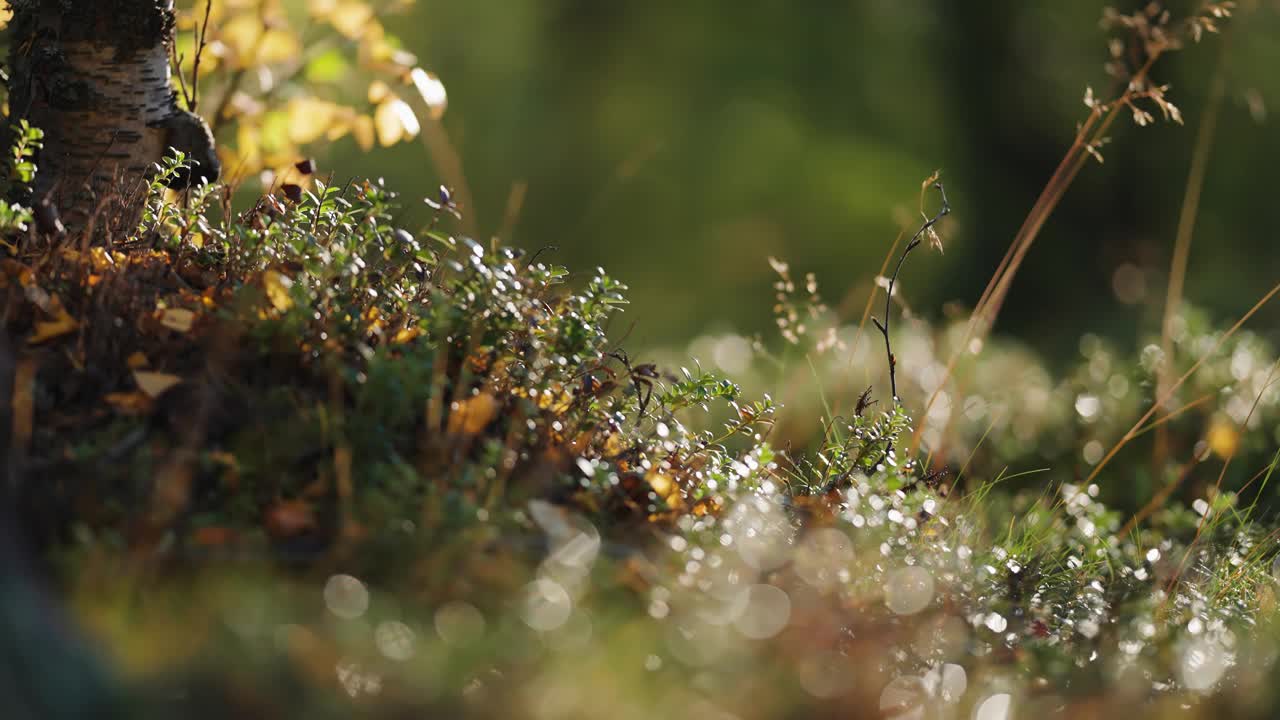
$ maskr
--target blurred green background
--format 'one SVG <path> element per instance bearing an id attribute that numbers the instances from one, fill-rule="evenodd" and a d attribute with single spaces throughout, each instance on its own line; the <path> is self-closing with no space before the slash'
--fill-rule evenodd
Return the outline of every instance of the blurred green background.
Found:
<path id="1" fill-rule="evenodd" d="M 860 0 L 855 2 L 567 0 L 419 0 L 406 15 L 387 20 L 388 28 L 446 83 L 451 97 L 445 124 L 460 157 L 473 200 L 468 212 L 483 239 L 504 231 L 513 185 L 528 184 L 522 207 L 503 239 L 526 248 L 558 247 L 548 258 L 584 275 L 599 264 L 632 287 L 630 347 L 671 345 L 709 328 L 759 333 L 772 327 L 770 254 L 789 261 L 796 275 L 815 270 L 826 298 L 835 307 L 851 291 L 855 315 L 900 225 L 914 220 L 920 181 L 941 167 L 955 212 L 944 228 L 946 255 L 923 254 L 908 265 L 900 288 L 917 313 L 938 318 L 948 306 L 971 308 L 1087 112 L 1081 101 L 1086 84 L 1111 98 L 1100 2 L 1048 0 Z M 1280 139 L 1266 110 L 1280 104 L 1279 2 L 1243 3 L 1226 42 L 1217 35 L 1162 60 L 1155 72 L 1187 121 L 1138 129 L 1126 116 L 1115 125 L 1104 165 L 1088 164 L 1032 250 L 1000 318 L 998 331 L 1019 336 L 1050 355 L 1072 352 L 1080 335 L 1090 331 L 1134 345 L 1157 326 L 1192 147 L 1216 67 L 1225 61 L 1226 92 L 1191 257 L 1186 298 L 1229 321 L 1251 306 L 1280 275 L 1270 220 Z M 323 162 L 352 175 L 383 176 L 412 206 L 441 180 L 421 143 L 363 153 L 344 141 Z M 1272 328 L 1280 314 L 1271 309 L 1253 325 Z M 1126 291 L 1117 295 L 1114 281 L 1120 268 Z"/>

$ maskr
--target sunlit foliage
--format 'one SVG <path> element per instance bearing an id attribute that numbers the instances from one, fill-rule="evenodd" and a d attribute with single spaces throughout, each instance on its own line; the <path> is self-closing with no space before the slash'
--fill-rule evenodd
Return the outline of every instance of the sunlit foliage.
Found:
<path id="1" fill-rule="evenodd" d="M 385 2 L 358 0 L 189 0 L 179 5 L 175 63 L 186 103 L 206 116 L 215 132 L 222 162 L 232 179 L 261 179 L 264 186 L 310 179 L 294 170 L 294 165 L 323 144 L 350 139 L 363 149 L 413 141 L 422 131 L 422 123 L 439 121 L 448 104 L 443 82 L 419 64 L 386 25 L 413 4 L 404 0 Z"/>

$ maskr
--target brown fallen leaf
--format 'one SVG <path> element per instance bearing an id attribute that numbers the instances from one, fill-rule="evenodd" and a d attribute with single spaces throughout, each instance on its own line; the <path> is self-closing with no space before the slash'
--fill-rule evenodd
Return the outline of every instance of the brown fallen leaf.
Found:
<path id="1" fill-rule="evenodd" d="M 237 532 L 232 528 L 221 526 L 205 526 L 192 531 L 191 542 L 195 545 L 205 547 L 220 547 L 232 544 L 237 540 Z"/>
<path id="2" fill-rule="evenodd" d="M 23 357 L 18 361 L 13 381 L 12 402 L 12 442 L 14 450 L 25 451 L 32 437 L 35 405 L 34 392 L 36 372 L 38 367 L 34 357 Z"/>
<path id="3" fill-rule="evenodd" d="M 129 392 L 110 393 L 102 397 L 104 401 L 119 413 L 127 415 L 140 415 L 149 413 L 153 405 L 151 398 L 139 391 Z"/>
<path id="4" fill-rule="evenodd" d="M 317 526 L 315 513 L 310 503 L 302 500 L 281 500 L 267 510 L 264 520 L 266 531 L 272 536 L 278 538 L 287 538 L 315 530 Z"/>
<path id="5" fill-rule="evenodd" d="M 186 333 L 190 331 L 195 318 L 195 313 L 190 310 L 179 308 L 170 308 L 164 310 L 160 319 L 161 324 L 165 327 L 180 333 Z"/>
<path id="6" fill-rule="evenodd" d="M 139 389 L 150 398 L 158 397 L 168 390 L 182 381 L 180 377 L 164 373 L 135 370 L 134 375 L 135 382 Z"/>

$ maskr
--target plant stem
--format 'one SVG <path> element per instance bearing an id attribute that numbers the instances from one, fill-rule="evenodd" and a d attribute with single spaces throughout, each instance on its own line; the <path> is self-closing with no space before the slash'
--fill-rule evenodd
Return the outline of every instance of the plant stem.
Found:
<path id="1" fill-rule="evenodd" d="M 941 206 L 937 214 L 931 218 L 926 219 L 907 245 L 900 257 L 893 273 L 889 278 L 885 303 L 884 323 L 872 316 L 872 321 L 880 331 L 884 338 L 890 378 L 892 401 L 895 406 L 899 403 L 899 398 L 896 387 L 896 358 L 892 350 L 889 331 L 890 331 L 891 305 L 895 284 L 907 257 L 922 241 L 924 234 L 929 231 L 944 217 L 950 213 L 951 209 L 941 182 L 936 182 L 932 185 L 941 193 Z"/>

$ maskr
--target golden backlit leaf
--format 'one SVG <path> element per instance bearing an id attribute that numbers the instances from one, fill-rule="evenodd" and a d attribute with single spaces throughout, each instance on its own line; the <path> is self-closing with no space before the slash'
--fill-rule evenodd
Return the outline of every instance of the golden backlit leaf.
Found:
<path id="1" fill-rule="evenodd" d="M 134 377 L 135 382 L 140 391 L 151 398 L 156 398 L 182 381 L 180 377 L 171 374 L 138 370 L 134 370 Z"/>
<path id="2" fill-rule="evenodd" d="M 270 28 L 259 39 L 256 46 L 256 52 L 252 60 L 257 65 L 280 63 L 295 60 L 300 56 L 302 49 L 297 36 L 293 33 L 283 29 Z"/>
<path id="3" fill-rule="evenodd" d="M 357 38 L 366 30 L 374 16 L 374 10 L 370 5 L 360 0 L 338 0 L 324 12 L 325 19 L 339 32 L 349 38 Z"/>
<path id="4" fill-rule="evenodd" d="M 381 80 L 375 80 L 367 87 L 367 99 L 372 104 L 380 104 L 392 96 L 391 88 Z"/>
<path id="5" fill-rule="evenodd" d="M 102 272 L 114 266 L 115 262 L 111 255 L 104 247 L 99 246 L 95 246 L 90 249 L 90 260 L 95 271 Z"/>
<path id="6" fill-rule="evenodd" d="M 448 101 L 446 89 L 437 76 L 420 68 L 414 68 L 410 74 L 410 78 L 422 99 L 430 111 L 430 116 L 434 119 L 440 119 L 447 108 Z"/>
<path id="7" fill-rule="evenodd" d="M 403 328 L 396 332 L 392 339 L 392 344 L 404 344 L 412 341 L 421 335 L 421 328 L 416 327 Z"/>
<path id="8" fill-rule="evenodd" d="M 271 304 L 280 312 L 287 312 L 294 304 L 289 291 L 293 284 L 292 279 L 274 270 L 268 270 L 263 273 L 263 282 L 266 293 Z"/>
<path id="9" fill-rule="evenodd" d="M 365 115 L 359 115 L 353 122 L 351 128 L 352 133 L 359 147 L 364 151 L 368 151 L 374 148 L 375 142 L 375 130 L 374 121 L 372 117 Z"/>
<path id="10" fill-rule="evenodd" d="M 652 469 L 645 478 L 652 490 L 671 508 L 675 509 L 682 505 L 682 499 L 678 485 L 671 477 Z"/>
<path id="11" fill-rule="evenodd" d="M 284 164 L 295 159 L 296 151 L 290 139 L 290 116 L 284 109 L 269 111 L 264 114 L 261 120 L 259 141 L 265 164 L 270 165 Z M 272 156 L 288 156 L 286 160 L 277 159 Z"/>
<path id="12" fill-rule="evenodd" d="M 607 436 L 603 448 L 603 453 L 606 458 L 616 457 L 623 452 L 624 448 L 622 437 L 617 433 L 612 433 Z"/>
<path id="13" fill-rule="evenodd" d="M 289 120 L 288 131 L 289 139 L 296 144 L 305 144 L 313 142 L 326 134 L 338 116 L 338 107 L 332 103 L 312 97 L 299 97 L 290 101 L 287 108 Z"/>
<path id="14" fill-rule="evenodd" d="M 420 130 L 420 125 L 410 106 L 400 98 L 393 95 L 388 99 L 380 104 L 375 111 L 374 121 L 379 143 L 384 146 L 391 146 L 403 140 L 408 140 L 416 137 Z"/>
<path id="15" fill-rule="evenodd" d="M 261 128 L 254 122 L 246 121 L 242 119 L 238 124 L 236 131 L 236 142 L 233 150 L 230 146 L 220 143 L 218 148 L 223 167 L 229 168 L 234 167 L 240 172 L 246 174 L 256 173 L 262 166 L 262 155 Z"/>
<path id="16" fill-rule="evenodd" d="M 1240 433 L 1233 423 L 1223 417 L 1218 417 L 1212 421 L 1206 435 L 1206 441 L 1212 451 L 1222 459 L 1233 457 L 1240 447 Z"/>
<path id="17" fill-rule="evenodd" d="M 555 383 L 538 396 L 537 404 L 540 409 L 548 410 L 556 414 L 563 414 L 572 406 L 573 398 L 564 388 L 562 383 Z"/>
<path id="18" fill-rule="evenodd" d="M 496 398 L 492 394 L 482 393 L 454 403 L 447 424 L 447 428 L 450 433 L 478 434 L 491 422 L 498 412 L 499 404 Z"/>
<path id="19" fill-rule="evenodd" d="M 236 62 L 242 65 L 249 65 L 253 60 L 256 46 L 265 29 L 262 21 L 255 13 L 237 14 L 221 26 L 219 36 L 220 40 L 229 50 Z"/>
<path id="20" fill-rule="evenodd" d="M 719 511 L 719 505 L 714 498 L 705 498 L 695 503 L 692 509 L 692 514 L 696 517 L 700 517 L 713 514 Z"/>
<path id="21" fill-rule="evenodd" d="M 372 25 L 366 31 L 361 40 L 358 54 L 361 66 L 369 69 L 390 72 L 402 71 L 417 64 L 417 57 L 411 53 L 398 47 L 385 33 L 379 25 Z"/>
<path id="22" fill-rule="evenodd" d="M 194 321 L 195 313 L 190 310 L 179 308 L 164 309 L 159 322 L 165 327 L 178 332 L 185 333 L 190 331 Z"/>
<path id="23" fill-rule="evenodd" d="M 135 351 L 134 353 L 130 354 L 126 360 L 127 367 L 131 369 L 136 370 L 147 367 L 150 364 L 148 359 L 145 354 L 139 351 Z"/>
<path id="24" fill-rule="evenodd" d="M 308 11 L 312 16 L 323 19 L 327 18 L 337 6 L 337 0 L 307 0 L 307 7 Z"/>

